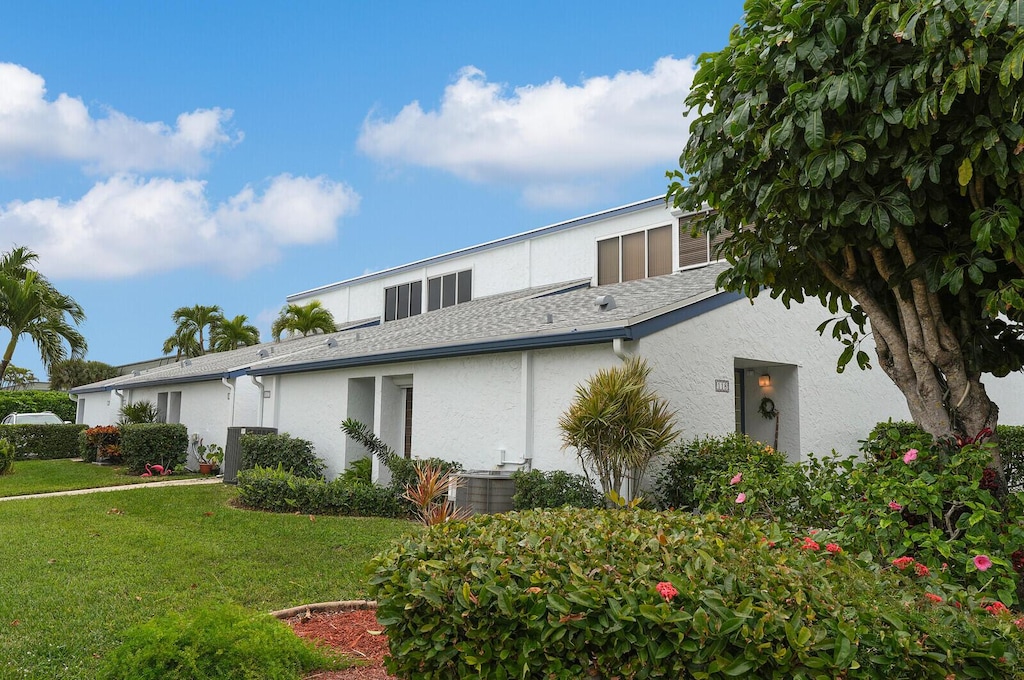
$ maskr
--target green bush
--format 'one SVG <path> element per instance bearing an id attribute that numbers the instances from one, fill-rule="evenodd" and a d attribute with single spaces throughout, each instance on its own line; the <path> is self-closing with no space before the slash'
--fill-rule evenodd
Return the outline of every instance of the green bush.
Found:
<path id="1" fill-rule="evenodd" d="M 785 467 L 786 459 L 784 455 L 744 434 L 734 433 L 721 437 L 707 436 L 686 442 L 668 452 L 660 469 L 656 474 L 653 489 L 655 502 L 662 508 L 691 509 L 700 508 L 710 495 L 715 494 L 721 487 L 722 480 L 729 480 L 742 469 L 747 474 L 753 474 L 755 470 L 769 477 Z"/>
<path id="2" fill-rule="evenodd" d="M 83 429 L 78 432 L 77 441 L 78 457 L 82 458 L 85 462 L 93 463 L 96 459 L 96 448 L 94 445 L 90 444 L 86 429 Z"/>
<path id="3" fill-rule="evenodd" d="M 276 512 L 298 512 L 306 514 L 358 516 L 372 516 L 394 518 L 408 517 L 410 510 L 409 505 L 394 488 L 370 484 L 350 484 L 341 478 L 328 482 L 321 478 L 300 477 L 289 472 L 280 464 L 275 468 L 256 467 L 250 470 L 243 470 L 238 473 L 237 484 L 240 502 L 249 507 Z"/>
<path id="4" fill-rule="evenodd" d="M 279 465 L 300 477 L 323 478 L 324 462 L 316 456 L 312 442 L 299 438 L 294 438 L 285 433 L 281 434 L 242 435 L 239 440 L 241 454 L 240 469 L 251 469 L 257 466 L 276 469 Z"/>
<path id="5" fill-rule="evenodd" d="M 1008 489 L 1013 492 L 1024 491 L 1024 426 L 1016 425 L 997 425 L 996 429 L 1003 466 L 1003 470 Z M 862 451 L 876 458 L 891 454 L 892 442 L 905 440 L 909 437 L 918 438 L 930 441 L 930 437 L 915 423 L 907 421 L 894 421 L 890 420 L 876 424 L 866 440 L 862 441 Z"/>
<path id="6" fill-rule="evenodd" d="M 564 509 L 476 516 L 468 522 L 447 523 L 406 539 L 374 559 L 371 592 L 378 602 L 378 620 L 387 627 L 391 655 L 385 662 L 391 674 L 424 679 L 479 678 L 577 679 L 587 677 L 656 678 L 825 678 L 1020 677 L 1022 636 L 1008 614 L 993 615 L 981 608 L 983 602 L 944 583 L 938 574 L 923 576 L 893 568 L 876 570 L 837 546 L 820 545 L 810 536 L 794 542 L 760 522 L 683 513 Z"/>
<path id="7" fill-rule="evenodd" d="M 79 455 L 78 443 L 79 432 L 86 429 L 86 425 L 64 424 L 20 424 L 16 425 L 0 425 L 0 437 L 6 438 L 14 447 L 17 459 L 35 458 L 46 459 L 71 458 Z"/>
<path id="8" fill-rule="evenodd" d="M 136 402 L 124 404 L 119 411 L 119 425 L 132 424 L 155 423 L 159 416 L 159 411 L 156 405 L 147 400 L 141 400 Z"/>
<path id="9" fill-rule="evenodd" d="M 184 464 L 187 457 L 188 438 L 186 425 L 180 424 L 147 423 L 145 424 L 128 424 L 120 426 L 120 452 L 128 474 L 140 474 L 144 472 L 146 464 L 158 464 L 171 469 Z"/>
<path id="10" fill-rule="evenodd" d="M 434 458 L 412 460 L 400 456 L 373 432 L 370 426 L 349 417 L 340 426 L 347 436 L 362 446 L 385 467 L 389 470 L 391 477 L 391 486 L 400 493 L 410 486 L 417 484 L 417 469 L 428 465 L 441 470 L 441 474 L 463 470 L 461 463 Z"/>
<path id="11" fill-rule="evenodd" d="M 70 399 L 68 393 L 56 391 L 20 390 L 0 391 L 0 419 L 11 413 L 29 413 L 49 411 L 54 413 L 65 421 L 74 422 L 76 418 L 76 403 Z"/>
<path id="12" fill-rule="evenodd" d="M 0 438 L 0 475 L 5 475 L 13 471 L 13 465 L 15 458 L 14 448 L 7 439 Z"/>
<path id="13" fill-rule="evenodd" d="M 372 458 L 367 457 L 352 461 L 346 469 L 341 473 L 340 477 L 346 485 L 363 484 L 372 484 Z"/>
<path id="14" fill-rule="evenodd" d="M 596 490 L 584 475 L 568 473 L 563 471 L 545 471 L 533 470 L 529 472 L 517 471 L 511 475 L 516 489 L 512 498 L 514 510 L 525 510 L 537 508 L 554 508 L 568 506 L 583 508 L 596 508 L 604 506 L 604 499 L 600 491 Z"/>
<path id="15" fill-rule="evenodd" d="M 1024 426 L 1016 425 L 998 425 L 997 430 L 1004 471 L 1009 489 L 1015 492 L 1024 491 Z"/>
<path id="16" fill-rule="evenodd" d="M 187 615 L 171 612 L 129 630 L 122 644 L 107 655 L 97 677 L 108 680 L 131 678 L 135 680 L 274 680 L 299 679 L 312 669 L 342 667 L 338 660 L 327 657 L 324 652 L 295 635 L 286 624 L 265 614 L 254 614 L 234 605 L 220 605 L 193 611 Z"/>
<path id="17" fill-rule="evenodd" d="M 948 570 L 949 575 L 963 586 L 977 588 L 1007 604 L 1022 601 L 1018 594 L 1019 575 L 1014 567 L 1024 569 L 1024 551 L 1018 560 L 1014 555 L 1024 544 L 1024 500 L 1014 493 L 1001 498 L 995 472 L 987 467 L 992 458 L 991 444 L 969 444 L 961 447 L 949 442 L 932 443 L 926 434 L 888 426 L 874 439 L 869 459 L 853 467 L 848 478 L 851 493 L 837 504 L 838 520 L 829 535 L 850 546 L 851 550 L 870 552 L 881 565 L 900 557 L 909 555 L 931 570 Z M 974 559 L 980 555 L 991 559 L 991 566 L 983 570 L 976 568 Z"/>

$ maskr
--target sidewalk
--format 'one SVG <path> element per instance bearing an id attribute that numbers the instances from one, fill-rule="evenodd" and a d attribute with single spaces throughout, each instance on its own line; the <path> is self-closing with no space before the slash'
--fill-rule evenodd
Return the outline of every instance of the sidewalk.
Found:
<path id="1" fill-rule="evenodd" d="M 6 501 L 35 498 L 41 498 L 76 495 L 144 488 L 222 483 L 222 478 L 218 477 L 158 481 L 125 485 L 74 490 L 32 494 L 4 497 L 0 497 L 0 501 Z"/>

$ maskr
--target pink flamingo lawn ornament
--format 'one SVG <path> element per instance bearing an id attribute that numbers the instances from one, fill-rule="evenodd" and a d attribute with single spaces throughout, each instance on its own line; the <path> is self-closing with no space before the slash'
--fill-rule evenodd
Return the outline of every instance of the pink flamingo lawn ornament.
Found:
<path id="1" fill-rule="evenodd" d="M 162 476 L 170 475 L 172 473 L 172 469 L 163 466 L 158 464 L 151 465 L 146 463 L 145 467 L 146 471 L 139 476 L 144 477 L 150 477 L 156 474 Z"/>

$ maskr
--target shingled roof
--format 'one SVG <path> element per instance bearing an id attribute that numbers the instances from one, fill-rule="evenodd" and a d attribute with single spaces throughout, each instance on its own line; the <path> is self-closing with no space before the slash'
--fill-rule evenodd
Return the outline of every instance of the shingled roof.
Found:
<path id="1" fill-rule="evenodd" d="M 349 323 L 344 330 L 330 334 L 295 338 L 191 358 L 72 389 L 75 394 L 233 378 L 244 374 L 259 375 L 303 372 L 345 367 L 538 348 L 591 344 L 616 339 L 636 339 L 738 299 L 738 295 L 715 292 L 715 280 L 726 265 L 720 263 L 672 274 L 593 288 L 587 279 L 490 296 L 404 319 L 380 323 L 378 318 Z"/>

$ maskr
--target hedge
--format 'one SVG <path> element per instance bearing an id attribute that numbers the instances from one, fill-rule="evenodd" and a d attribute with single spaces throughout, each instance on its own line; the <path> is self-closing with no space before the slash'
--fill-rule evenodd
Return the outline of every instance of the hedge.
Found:
<path id="1" fill-rule="evenodd" d="M 73 458 L 79 456 L 78 437 L 80 432 L 86 429 L 86 425 L 64 424 L 20 424 L 18 425 L 0 425 L 0 437 L 8 440 L 14 446 L 16 459 L 36 458 L 45 459 Z"/>
<path id="2" fill-rule="evenodd" d="M 240 452 L 240 469 L 251 469 L 256 467 L 275 468 L 280 465 L 299 477 L 323 478 L 324 462 L 316 456 L 312 443 L 304 439 L 291 437 L 287 432 L 282 434 L 250 434 L 242 435 L 239 440 Z"/>
<path id="3" fill-rule="evenodd" d="M 0 391 L 0 419 L 11 413 L 29 413 L 50 411 L 59 416 L 62 420 L 72 422 L 76 421 L 76 403 L 70 399 L 67 392 L 55 391 L 23 390 Z"/>
<path id="4" fill-rule="evenodd" d="M 624 510 L 563 509 L 474 516 L 470 521 L 440 524 L 424 534 L 410 535 L 372 561 L 371 594 L 378 602 L 377 619 L 387 630 L 391 655 L 384 661 L 390 674 L 423 680 L 457 678 L 573 680 L 580 678 L 829 678 L 1020 677 L 1023 637 L 1008 611 L 944 584 L 941 576 L 892 566 L 878 571 L 835 545 L 818 545 L 810 535 L 793 541 L 762 523 L 726 517 Z"/>
<path id="5" fill-rule="evenodd" d="M 512 498 L 514 510 L 524 510 L 538 508 L 554 508 L 566 506 L 585 508 L 604 507 L 604 499 L 600 491 L 583 475 L 559 471 L 547 471 L 533 470 L 528 472 L 518 470 L 512 474 L 515 492 Z"/>
<path id="6" fill-rule="evenodd" d="M 140 474 L 144 472 L 146 464 L 159 464 L 172 469 L 186 463 L 188 442 L 187 427 L 182 424 L 145 423 L 147 424 L 130 424 L 120 426 L 120 452 L 128 474 Z"/>
<path id="7" fill-rule="evenodd" d="M 341 478 L 328 482 L 322 479 L 296 476 L 279 465 L 276 469 L 259 467 L 238 472 L 237 485 L 240 501 L 248 507 L 276 512 L 298 512 L 306 514 L 364 516 L 403 518 L 410 515 L 410 506 L 395 489 L 371 484 L 348 484 Z"/>

